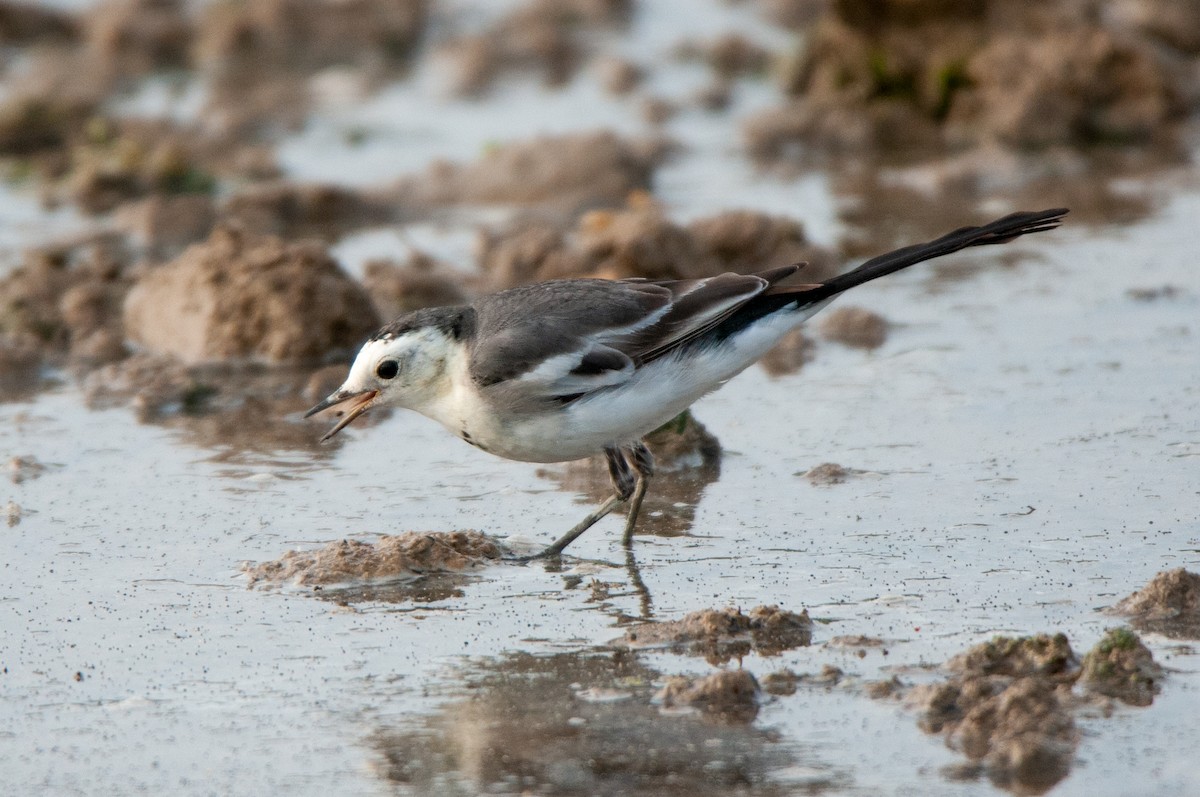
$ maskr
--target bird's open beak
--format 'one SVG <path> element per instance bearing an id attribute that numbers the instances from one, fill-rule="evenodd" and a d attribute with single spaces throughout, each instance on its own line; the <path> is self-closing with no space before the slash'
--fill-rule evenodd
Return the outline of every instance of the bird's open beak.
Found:
<path id="1" fill-rule="evenodd" d="M 379 391 L 374 389 L 369 389 L 360 391 L 350 391 L 338 390 L 321 402 L 306 412 L 305 418 L 333 408 L 338 408 L 335 417 L 339 418 L 338 422 L 321 438 L 321 443 L 329 440 L 363 413 L 370 408 Z"/>

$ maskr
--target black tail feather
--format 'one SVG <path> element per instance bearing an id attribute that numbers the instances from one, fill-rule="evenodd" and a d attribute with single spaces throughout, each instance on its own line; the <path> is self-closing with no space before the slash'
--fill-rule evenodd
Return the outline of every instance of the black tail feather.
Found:
<path id="1" fill-rule="evenodd" d="M 827 280 L 819 286 L 797 292 L 794 296 L 804 305 L 834 296 L 851 288 L 924 261 L 952 253 L 973 246 L 1002 244 L 1024 235 L 1051 230 L 1059 226 L 1068 211 L 1065 207 L 1035 212 L 1017 212 L 982 226 L 961 228 L 929 242 L 905 247 L 868 260 L 854 270 Z"/>

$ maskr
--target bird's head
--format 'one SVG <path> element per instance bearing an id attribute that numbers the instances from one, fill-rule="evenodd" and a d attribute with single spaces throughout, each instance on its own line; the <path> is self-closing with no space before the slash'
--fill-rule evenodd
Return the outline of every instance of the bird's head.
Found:
<path id="1" fill-rule="evenodd" d="M 450 385 L 446 369 L 456 349 L 460 349 L 464 314 L 462 308 L 437 308 L 408 314 L 384 328 L 361 347 L 352 365 L 347 379 L 336 391 L 308 411 L 305 418 L 326 411 L 334 411 L 339 420 L 321 439 L 328 440 L 373 406 L 387 406 L 421 410 L 436 400 Z"/>

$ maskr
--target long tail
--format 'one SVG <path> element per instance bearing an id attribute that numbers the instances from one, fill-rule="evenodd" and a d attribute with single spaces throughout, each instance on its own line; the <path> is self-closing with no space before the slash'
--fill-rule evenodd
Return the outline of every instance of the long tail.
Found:
<path id="1" fill-rule="evenodd" d="M 929 242 L 905 247 L 871 259 L 851 271 L 832 278 L 816 286 L 797 286 L 790 296 L 802 306 L 827 299 L 856 286 L 924 261 L 974 246 L 1002 244 L 1024 235 L 1054 229 L 1059 226 L 1068 211 L 1065 207 L 1035 212 L 1017 212 L 982 226 L 961 228 Z M 769 293 L 777 295 L 790 293 L 785 285 L 770 289 Z"/>

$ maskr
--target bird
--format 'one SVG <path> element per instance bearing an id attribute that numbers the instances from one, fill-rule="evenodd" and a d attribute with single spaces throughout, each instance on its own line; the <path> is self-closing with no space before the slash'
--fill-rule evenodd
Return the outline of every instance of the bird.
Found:
<path id="1" fill-rule="evenodd" d="M 630 546 L 655 463 L 642 438 L 754 363 L 790 332 L 849 289 L 913 265 L 975 246 L 1001 244 L 1025 235 L 1057 228 L 1068 211 L 1064 207 L 1034 212 L 1017 212 L 980 226 L 963 227 L 928 242 L 904 247 L 868 260 L 852 270 L 821 282 L 785 284 L 804 264 L 781 266 L 751 274 L 726 273 L 705 278 L 676 280 L 574 278 L 535 283 L 485 295 L 468 304 L 414 310 L 387 324 L 361 346 L 342 385 L 304 415 L 328 412 L 339 418 L 321 440 L 326 442 L 371 408 L 384 406 L 412 409 L 438 422 L 467 443 L 502 458 L 537 463 L 565 462 L 604 453 L 614 489 L 612 496 L 554 542 L 526 560 L 558 556 L 585 531 L 622 504 L 627 504 L 623 542 Z"/>

